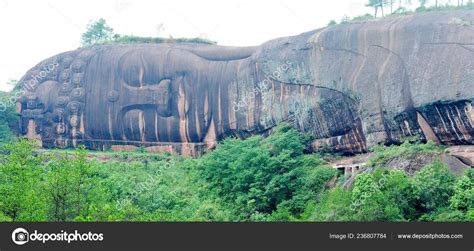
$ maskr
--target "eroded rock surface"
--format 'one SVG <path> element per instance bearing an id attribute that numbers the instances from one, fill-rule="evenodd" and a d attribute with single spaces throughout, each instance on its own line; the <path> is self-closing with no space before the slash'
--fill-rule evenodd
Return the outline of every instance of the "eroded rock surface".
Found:
<path id="1" fill-rule="evenodd" d="M 474 127 L 474 25 L 474 11 L 457 11 L 411 15 L 358 24 L 338 25 L 301 34 L 297 36 L 276 39 L 255 47 L 228 47 L 213 45 L 185 44 L 146 44 L 108 45 L 79 49 L 54 56 L 37 65 L 24 76 L 21 82 L 28 92 L 19 100 L 18 109 L 21 115 L 20 130 L 24 136 L 40 139 L 44 147 L 71 147 L 82 143 L 91 149 L 129 149 L 142 146 L 151 151 L 180 153 L 192 156 L 213 146 L 219 141 L 230 136 L 243 137 L 268 133 L 280 122 L 287 121 L 297 128 L 314 136 L 313 149 L 329 147 L 344 153 L 359 153 L 378 143 L 397 143 L 408 137 L 430 139 L 443 144 L 474 144 Z M 462 24 L 452 20 L 463 20 Z"/>

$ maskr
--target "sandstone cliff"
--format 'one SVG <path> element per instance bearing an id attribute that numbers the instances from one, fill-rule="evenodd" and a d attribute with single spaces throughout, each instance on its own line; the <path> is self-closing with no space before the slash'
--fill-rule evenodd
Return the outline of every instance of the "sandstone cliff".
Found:
<path id="1" fill-rule="evenodd" d="M 276 39 L 255 47 L 230 47 L 196 44 L 136 44 L 96 46 L 63 53 L 43 61 L 28 72 L 21 81 L 26 92 L 18 101 L 18 110 L 21 115 L 20 132 L 30 138 L 39 138 L 45 147 L 65 147 L 83 144 L 92 149 L 131 149 L 142 145 L 150 151 L 165 151 L 193 155 L 229 136 L 243 137 L 268 133 L 280 122 L 287 121 L 300 130 L 314 135 L 313 149 L 328 146 L 343 153 L 359 153 L 378 143 L 397 143 L 408 137 L 428 139 L 444 144 L 474 144 L 474 112 L 472 106 L 474 98 L 474 25 L 474 11 L 456 11 L 431 13 L 390 18 L 366 23 L 339 25 L 308 32 L 297 36 Z"/>

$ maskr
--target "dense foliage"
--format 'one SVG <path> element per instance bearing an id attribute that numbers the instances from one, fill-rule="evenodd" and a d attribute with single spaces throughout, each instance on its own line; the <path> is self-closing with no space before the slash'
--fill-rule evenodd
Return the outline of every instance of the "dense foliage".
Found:
<path id="1" fill-rule="evenodd" d="M 15 110 L 15 106 L 11 104 L 11 93 L 3 92 L 0 91 L 0 145 L 10 142 L 14 138 L 15 134 L 14 131 L 17 126 L 18 120 L 18 115 Z"/>
<path id="2" fill-rule="evenodd" d="M 358 175 L 352 189 L 346 190 L 340 187 L 344 179 L 317 154 L 304 154 L 306 139 L 294 130 L 286 126 L 279 126 L 273 135 L 266 138 L 257 136 L 244 140 L 230 138 L 219 144 L 215 150 L 198 159 L 133 152 L 116 152 L 104 153 L 108 158 L 95 158 L 95 153 L 80 148 L 73 151 L 38 151 L 31 142 L 21 139 L 3 146 L 2 150 L 6 153 L 0 165 L 0 221 L 375 221 L 474 221 L 474 204 L 473 171 L 468 172 L 462 177 L 454 177 L 441 162 L 436 161 L 411 177 L 400 170 L 378 167 L 369 172 Z M 415 151 L 429 152 L 437 150 L 430 144 L 405 144 L 401 146 L 377 148 L 372 163 L 375 165 L 388 156 L 411 153 Z"/>
<path id="3" fill-rule="evenodd" d="M 445 165 L 438 160 L 430 165 L 426 166 L 412 177 L 407 176 L 404 171 L 400 170 L 384 168 L 377 168 L 373 173 L 364 173 L 357 176 L 354 186 L 351 190 L 334 189 L 324 193 L 320 202 L 314 206 L 315 209 L 309 219 L 321 221 L 450 221 L 474 221 L 474 186 L 473 171 L 469 170 L 460 178 L 453 176 Z"/>
<path id="4" fill-rule="evenodd" d="M 269 217 L 276 220 L 287 220 L 289 216 L 296 217 L 304 211 L 307 201 L 316 199 L 316 195 L 324 189 L 327 182 L 336 175 L 336 170 L 324 166 L 324 162 L 316 155 L 303 155 L 304 141 L 295 130 L 284 127 L 279 127 L 274 134 L 265 139 L 258 137 L 253 137 L 247 140 L 229 139 L 225 141 L 214 151 L 199 160 L 198 165 L 201 175 L 207 183 L 214 196 L 222 200 L 225 206 L 229 209 L 236 220 L 260 220 Z M 278 216 L 271 214 L 278 209 Z"/>

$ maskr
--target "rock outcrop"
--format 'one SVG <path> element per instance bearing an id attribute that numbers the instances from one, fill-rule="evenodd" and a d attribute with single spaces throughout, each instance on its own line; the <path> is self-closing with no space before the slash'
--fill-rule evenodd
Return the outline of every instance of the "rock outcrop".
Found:
<path id="1" fill-rule="evenodd" d="M 54 56 L 37 65 L 24 76 L 21 82 L 26 93 L 18 102 L 18 110 L 21 115 L 20 130 L 23 135 L 39 139 L 45 147 L 72 147 L 82 143 L 91 149 L 131 149 L 142 146 L 151 151 L 163 151 L 194 155 L 213 146 L 219 141 L 230 136 L 243 137 L 269 133 L 279 123 L 285 121 L 314 136 L 313 149 L 329 147 L 344 153 L 359 153 L 378 143 L 397 143 L 410 136 L 446 144 L 474 144 L 474 25 L 474 11 L 457 11 L 410 15 L 357 24 L 347 24 L 324 28 L 290 37 L 276 39 L 255 47 L 228 47 L 213 45 L 185 44 L 138 44 L 106 45 L 79 49 Z"/>

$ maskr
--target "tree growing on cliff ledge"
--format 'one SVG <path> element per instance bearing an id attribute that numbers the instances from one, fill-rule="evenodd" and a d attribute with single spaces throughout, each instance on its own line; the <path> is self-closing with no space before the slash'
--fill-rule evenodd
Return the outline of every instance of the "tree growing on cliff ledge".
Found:
<path id="1" fill-rule="evenodd" d="M 114 35 L 113 28 L 109 27 L 106 23 L 105 19 L 102 18 L 97 21 L 92 21 L 88 24 L 86 32 L 83 33 L 81 37 L 81 44 L 84 46 L 89 46 L 91 45 L 103 43 L 112 40 Z"/>
<path id="2" fill-rule="evenodd" d="M 383 13 L 384 7 L 384 5 L 388 3 L 388 0 L 369 0 L 367 4 L 366 5 L 367 7 L 371 7 L 374 8 L 374 17 L 377 17 L 378 9 L 380 8 L 382 16 L 383 18 L 384 14 L 384 11 Z"/>

